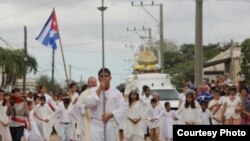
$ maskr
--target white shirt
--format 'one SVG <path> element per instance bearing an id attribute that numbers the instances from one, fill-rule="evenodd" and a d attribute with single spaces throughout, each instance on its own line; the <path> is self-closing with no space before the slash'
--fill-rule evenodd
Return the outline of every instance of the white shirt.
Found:
<path id="1" fill-rule="evenodd" d="M 212 117 L 212 113 L 207 109 L 206 110 L 204 113 L 201 109 L 199 112 L 201 120 L 201 124 L 206 125 L 210 125 L 210 120 L 208 119 Z"/>
<path id="2" fill-rule="evenodd" d="M 46 102 L 48 105 L 52 110 L 56 110 L 57 108 L 57 107 L 54 101 L 51 96 L 46 93 L 44 95 L 46 99 Z M 41 93 L 40 96 L 42 95 Z"/>
<path id="3" fill-rule="evenodd" d="M 55 116 L 56 115 L 60 116 L 59 117 L 59 122 L 64 123 L 70 123 L 71 121 L 71 117 L 75 118 L 76 120 L 76 118 L 73 113 L 73 109 L 72 106 L 69 105 L 67 109 L 63 106 L 64 107 L 58 107 L 56 111 L 51 115 L 50 115 L 48 119 L 49 119 Z"/>
<path id="4" fill-rule="evenodd" d="M 159 121 L 160 118 L 163 113 L 162 109 L 158 106 L 157 105 L 154 109 L 152 106 L 150 106 L 147 111 L 148 121 L 148 126 L 150 129 L 155 128 L 160 126 Z M 156 119 L 154 122 L 150 122 L 151 119 Z"/>
<path id="5" fill-rule="evenodd" d="M 113 116 L 108 122 L 114 120 L 114 118 L 117 122 L 118 123 L 122 122 L 122 121 L 125 116 L 127 106 L 121 92 L 115 88 L 111 88 L 107 90 L 106 89 L 104 96 L 105 94 L 106 105 L 105 110 L 106 108 L 106 113 L 112 112 Z M 90 94 L 86 103 L 86 106 L 91 109 L 91 119 L 94 120 L 100 120 L 102 119 L 103 111 L 103 92 L 101 92 L 100 97 L 96 94 L 97 88 L 91 88 L 90 90 Z"/>
<path id="6" fill-rule="evenodd" d="M 71 103 L 74 103 L 77 98 L 78 100 L 79 94 L 76 92 L 75 92 L 71 95 L 70 93 Z"/>
<path id="7" fill-rule="evenodd" d="M 150 104 L 151 102 L 152 97 L 153 99 L 152 95 L 150 95 L 147 97 L 146 95 L 142 95 L 140 99 L 142 103 L 144 108 L 147 108 Z"/>

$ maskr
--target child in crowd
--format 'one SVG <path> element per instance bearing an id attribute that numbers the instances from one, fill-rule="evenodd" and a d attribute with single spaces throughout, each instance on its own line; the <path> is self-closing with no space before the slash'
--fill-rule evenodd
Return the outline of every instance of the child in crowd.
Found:
<path id="1" fill-rule="evenodd" d="M 151 105 L 147 111 L 148 120 L 149 120 L 148 124 L 150 132 L 150 137 L 151 141 L 159 141 L 160 128 L 159 121 L 160 118 L 163 113 L 161 108 L 158 106 L 157 105 L 157 101 L 154 97 L 152 100 L 151 98 Z"/>
<path id="2" fill-rule="evenodd" d="M 209 104 L 205 101 L 201 101 L 201 107 L 200 114 L 201 124 L 204 125 L 211 125 L 211 121 L 212 113 L 207 109 L 208 105 Z"/>
<path id="3" fill-rule="evenodd" d="M 160 136 L 160 140 L 165 141 L 172 141 L 173 139 L 173 126 L 175 122 L 178 118 L 178 117 L 175 111 L 173 110 L 171 110 L 171 106 L 169 102 L 165 102 L 165 105 L 164 103 L 165 110 L 162 115 L 163 119 L 163 124 L 161 126 Z"/>

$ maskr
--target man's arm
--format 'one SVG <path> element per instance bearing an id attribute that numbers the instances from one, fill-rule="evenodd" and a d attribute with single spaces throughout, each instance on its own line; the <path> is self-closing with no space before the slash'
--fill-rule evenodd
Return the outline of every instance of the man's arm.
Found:
<path id="1" fill-rule="evenodd" d="M 91 108 L 93 108 L 97 106 L 100 102 L 100 98 L 101 90 L 100 92 L 99 87 L 97 90 L 93 89 L 90 90 L 90 94 L 87 99 L 86 103 L 86 107 Z"/>
<path id="2" fill-rule="evenodd" d="M 119 105 L 118 109 L 117 109 L 113 111 L 112 110 L 111 117 L 115 117 L 114 118 L 118 123 L 122 122 L 122 121 L 125 116 L 127 108 L 127 104 L 126 104 L 124 99 L 121 93 L 117 91 L 118 93 L 117 94 L 119 95 L 117 99 L 118 100 L 117 102 Z"/>

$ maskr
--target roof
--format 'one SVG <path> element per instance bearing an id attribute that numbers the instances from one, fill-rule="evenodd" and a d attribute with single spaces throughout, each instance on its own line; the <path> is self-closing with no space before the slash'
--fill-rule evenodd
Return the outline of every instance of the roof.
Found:
<path id="1" fill-rule="evenodd" d="M 223 63 L 228 62 L 232 61 L 231 60 L 231 54 L 233 59 L 235 58 L 239 58 L 241 54 L 241 48 L 237 47 L 236 48 L 232 48 L 233 49 L 232 51 L 232 55 L 231 52 L 231 48 L 229 48 L 229 49 L 223 52 L 222 52 L 206 62 L 203 66 L 205 67 L 203 68 L 207 68 L 210 67 L 208 68 L 214 67 L 220 64 L 223 64 L 217 67 L 221 67 L 224 66 Z M 220 70 L 222 70 L 221 68 Z"/>

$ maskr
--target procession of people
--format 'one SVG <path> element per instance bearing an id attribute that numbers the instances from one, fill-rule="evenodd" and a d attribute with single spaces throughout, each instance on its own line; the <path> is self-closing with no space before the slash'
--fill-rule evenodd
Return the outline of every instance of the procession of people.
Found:
<path id="1" fill-rule="evenodd" d="M 231 80 L 224 76 L 218 76 L 216 81 L 204 80 L 202 86 L 195 88 L 191 81 L 184 81 L 182 89 L 179 95 L 179 106 L 177 110 L 173 110 L 169 102 L 165 102 L 162 106 L 160 102 L 160 95 L 152 92 L 149 86 L 143 86 L 143 94 L 139 93 L 138 88 L 132 88 L 126 99 L 123 93 L 111 85 L 112 76 L 111 71 L 107 68 L 101 68 L 98 73 L 98 78 L 91 76 L 87 82 L 87 87 L 80 93 L 77 92 L 77 85 L 73 83 L 69 85 L 67 92 L 60 95 L 51 95 L 47 93 L 46 86 L 42 84 L 39 85 L 38 93 L 29 93 L 28 97 L 22 95 L 20 89 L 14 88 L 11 93 L 7 93 L 2 89 L 0 89 L 0 135 L 2 141 L 20 141 L 23 139 L 27 141 L 51 141 L 50 136 L 54 130 L 57 134 L 60 141 L 104 141 L 104 137 L 108 141 L 142 141 L 150 139 L 152 141 L 169 141 L 173 140 L 173 125 L 250 125 L 250 95 L 248 87 L 240 85 L 239 86 L 233 85 Z M 100 82 L 97 87 L 97 80 Z"/>

